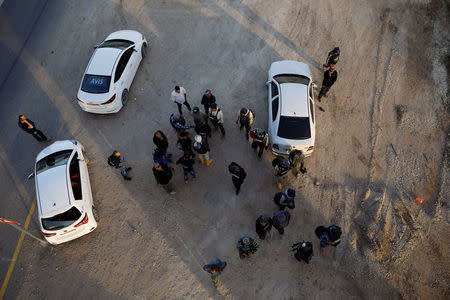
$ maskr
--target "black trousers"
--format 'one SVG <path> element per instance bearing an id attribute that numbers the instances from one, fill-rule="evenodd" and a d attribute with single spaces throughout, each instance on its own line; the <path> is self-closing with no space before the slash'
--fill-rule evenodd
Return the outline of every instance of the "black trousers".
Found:
<path id="1" fill-rule="evenodd" d="M 47 137 L 39 130 L 35 128 L 32 132 L 29 132 L 34 138 L 40 142 L 43 141 L 47 141 Z"/>
<path id="2" fill-rule="evenodd" d="M 215 129 L 219 128 L 222 134 L 222 136 L 225 136 L 225 128 L 224 130 L 223 124 L 215 122 L 212 122 L 215 128 Z"/>
<path id="3" fill-rule="evenodd" d="M 177 104 L 179 113 L 181 116 L 182 112 L 182 104 L 181 104 L 177 102 L 174 102 Z M 191 111 L 191 107 L 187 100 L 183 103 L 186 107 L 187 107 L 189 111 Z"/>
<path id="4" fill-rule="evenodd" d="M 319 93 L 318 99 L 320 99 L 327 94 L 331 87 L 331 86 L 322 85 L 321 89 Z"/>
<path id="5" fill-rule="evenodd" d="M 240 130 L 242 130 L 245 126 L 246 134 L 246 138 L 249 139 L 249 133 L 251 129 L 251 125 L 247 123 L 245 124 L 240 123 Z"/>
<path id="6" fill-rule="evenodd" d="M 284 233 L 284 228 L 280 226 L 278 226 L 275 224 L 272 226 L 275 227 L 280 234 L 281 235 L 285 234 Z"/>
<path id="7" fill-rule="evenodd" d="M 236 190 L 236 194 L 238 194 L 240 190 L 241 185 L 243 184 L 243 180 L 234 176 L 232 176 L 232 180 L 234 187 L 235 185 Z"/>
<path id="8" fill-rule="evenodd" d="M 252 142 L 251 147 L 252 145 L 252 148 L 258 149 L 259 146 L 258 154 L 258 157 L 261 157 L 263 152 L 265 148 L 265 144 L 257 141 L 253 141 L 255 142 Z"/>

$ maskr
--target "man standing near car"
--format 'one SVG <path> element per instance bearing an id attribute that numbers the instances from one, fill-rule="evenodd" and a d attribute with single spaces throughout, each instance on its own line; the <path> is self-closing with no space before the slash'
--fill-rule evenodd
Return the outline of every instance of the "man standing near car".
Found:
<path id="1" fill-rule="evenodd" d="M 172 101 L 177 104 L 180 115 L 182 115 L 182 106 L 183 104 L 187 107 L 190 112 L 191 110 L 191 109 L 190 105 L 187 100 L 187 94 L 185 88 L 177 85 L 173 91 L 172 90 L 171 97 Z"/>
<path id="2" fill-rule="evenodd" d="M 321 89 L 318 96 L 318 101 L 320 102 L 322 97 L 325 96 L 326 98 L 328 92 L 331 87 L 335 82 L 337 79 L 337 75 L 338 75 L 334 65 L 331 65 L 324 73 L 324 78 L 323 80 Z"/>
<path id="3" fill-rule="evenodd" d="M 209 109 L 211 105 L 211 104 L 216 103 L 216 99 L 214 95 L 212 94 L 211 90 L 207 89 L 204 94 L 202 98 L 201 103 L 204 107 L 205 113 L 207 115 L 209 115 Z"/>
<path id="4" fill-rule="evenodd" d="M 300 173 L 304 174 L 308 171 L 307 170 L 304 165 L 304 156 L 302 151 L 300 150 L 292 150 L 289 154 L 288 158 L 290 166 L 293 170 L 294 176 L 298 178 L 300 175 Z"/>

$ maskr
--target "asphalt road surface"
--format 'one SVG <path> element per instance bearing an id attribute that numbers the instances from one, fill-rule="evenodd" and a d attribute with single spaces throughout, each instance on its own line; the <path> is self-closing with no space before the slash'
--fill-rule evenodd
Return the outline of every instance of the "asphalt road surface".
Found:
<path id="1" fill-rule="evenodd" d="M 429 232 L 445 232 L 445 197 L 448 193 L 447 169 L 448 103 L 443 100 L 446 94 L 446 68 L 441 65 L 439 53 L 448 48 L 440 35 L 449 31 L 445 13 L 438 1 L 376 1 L 364 3 L 357 1 L 306 1 L 154 0 L 112 1 L 6 0 L 0 8 L 0 192 L 0 215 L 27 225 L 32 233 L 39 235 L 33 180 L 27 180 L 37 154 L 46 144 L 39 143 L 17 127 L 17 116 L 24 113 L 46 134 L 58 140 L 75 138 L 86 146 L 93 197 L 100 214 L 99 227 L 89 235 L 56 247 L 44 247 L 5 224 L 0 224 L 0 278 L 5 299 L 50 299 L 73 298 L 117 299 L 395 299 L 401 293 L 418 297 L 444 298 L 448 281 L 435 279 L 443 276 L 448 259 L 448 246 Z M 238 238 L 246 233 L 256 238 L 254 222 L 261 213 L 274 214 L 272 198 L 277 189 L 272 176 L 270 152 L 266 152 L 260 162 L 233 121 L 242 106 L 249 106 L 256 111 L 255 127 L 267 128 L 266 87 L 267 71 L 272 61 L 287 59 L 303 61 L 310 66 L 315 80 L 320 83 L 323 63 L 328 51 L 338 45 L 343 54 L 337 68 L 339 76 L 328 97 L 320 105 L 324 111 L 316 110 L 316 151 L 307 161 L 308 174 L 297 180 L 290 176 L 287 184 L 297 189 L 297 206 L 283 238 L 274 231 L 272 240 L 260 241 L 261 247 L 254 257 L 241 262 L 234 247 Z M 204 90 L 212 89 L 225 115 L 226 139 L 214 132 L 211 143 L 211 167 L 196 165 L 198 180 L 183 184 L 181 167 L 175 166 L 176 195 L 168 196 L 155 182 L 152 172 L 153 132 L 161 128 L 167 135 L 175 158 L 181 155 L 175 146 L 176 137 L 169 123 L 169 115 L 177 109 L 170 99 L 170 93 L 176 84 L 186 87 L 191 106 L 199 105 Z M 84 69 L 96 45 L 110 33 L 122 29 L 134 29 L 144 34 L 150 45 L 147 57 L 143 60 L 132 85 L 128 104 L 115 115 L 95 115 L 82 112 L 76 102 L 76 95 Z M 337 223 L 344 229 L 342 243 L 337 248 L 320 250 L 314 232 L 315 226 Z M 314 241 L 315 256 L 309 265 L 297 263 L 290 251 L 289 246 L 302 239 Z M 124 182 L 118 173 L 106 164 L 106 157 L 117 148 L 132 168 L 132 182 Z M 236 198 L 226 167 L 233 160 L 245 167 L 249 175 Z M 217 257 L 226 260 L 229 266 L 215 285 L 201 267 Z M 417 196 L 426 198 L 421 207 L 408 202 Z M 414 244 L 433 250 L 417 253 Z M 435 247 L 444 249 L 436 255 Z"/>

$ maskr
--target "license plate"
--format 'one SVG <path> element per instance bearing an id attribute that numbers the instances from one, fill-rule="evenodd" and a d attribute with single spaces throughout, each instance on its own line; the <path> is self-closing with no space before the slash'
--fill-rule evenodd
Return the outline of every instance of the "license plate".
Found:
<path id="1" fill-rule="evenodd" d="M 60 234 L 63 235 L 67 234 L 76 230 L 76 228 L 73 229 L 67 232 Z"/>

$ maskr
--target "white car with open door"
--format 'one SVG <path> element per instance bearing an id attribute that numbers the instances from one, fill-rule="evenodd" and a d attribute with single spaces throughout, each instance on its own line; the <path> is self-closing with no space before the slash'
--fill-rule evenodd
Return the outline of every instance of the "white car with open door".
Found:
<path id="1" fill-rule="evenodd" d="M 93 231 L 97 227 L 96 212 L 93 203 L 92 195 L 87 166 L 83 153 L 84 148 L 79 142 L 75 141 L 66 140 L 55 142 L 41 151 L 36 158 L 35 170 L 33 174 L 35 178 L 36 193 L 38 213 L 38 221 L 43 235 L 48 242 L 55 245 L 63 243 L 80 237 Z"/>
<path id="2" fill-rule="evenodd" d="M 305 156 L 311 155 L 314 150 L 315 134 L 314 97 L 313 90 L 316 86 L 312 81 L 310 69 L 305 63 L 286 60 L 282 61 L 273 62 L 268 73 L 268 105 L 269 125 L 268 130 L 271 147 L 272 152 L 276 155 L 285 156 L 294 149 L 301 150 Z"/>
<path id="3" fill-rule="evenodd" d="M 89 62 L 84 74 L 77 96 L 78 103 L 83 110 L 88 112 L 101 114 L 116 113 L 125 105 L 129 97 L 129 90 L 141 61 L 146 56 L 147 50 L 147 42 L 145 38 L 141 33 L 131 30 L 122 30 L 110 34 L 102 43 L 97 46 Z"/>

